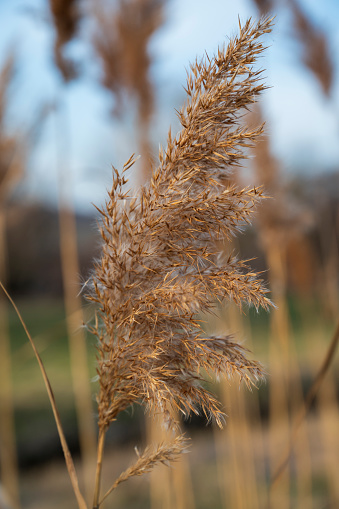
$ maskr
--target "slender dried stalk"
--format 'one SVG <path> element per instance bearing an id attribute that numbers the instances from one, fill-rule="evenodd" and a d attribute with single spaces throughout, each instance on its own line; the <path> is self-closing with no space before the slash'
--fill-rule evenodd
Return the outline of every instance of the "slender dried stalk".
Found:
<path id="1" fill-rule="evenodd" d="M 104 450 L 105 432 L 102 430 L 100 430 L 99 434 L 97 452 L 97 462 L 95 480 L 94 494 L 93 505 L 93 509 L 97 509 L 99 507 L 100 485 L 101 481 L 102 465 L 103 454 Z"/>
<path id="2" fill-rule="evenodd" d="M 113 185 L 105 206 L 101 211 L 102 257 L 96 264 L 92 280 L 93 291 L 88 298 L 99 305 L 98 321 L 91 330 L 97 336 L 99 393 L 98 398 L 99 430 L 102 435 L 121 411 L 135 403 L 141 403 L 149 409 L 163 414 L 169 427 L 175 429 L 170 410 L 177 410 L 184 415 L 202 412 L 222 426 L 224 415 L 218 401 L 203 385 L 202 370 L 217 376 L 231 376 L 236 374 L 249 385 L 264 375 L 258 363 L 247 358 L 245 349 L 228 336 L 206 336 L 196 315 L 201 312 L 215 313 L 216 301 L 230 299 L 240 306 L 244 303 L 267 309 L 271 304 L 266 295 L 267 291 L 259 277 L 233 255 L 225 256 L 220 247 L 220 242 L 233 236 L 249 221 L 262 195 L 261 189 L 239 189 L 234 186 L 226 187 L 224 181 L 244 159 L 244 149 L 253 145 L 262 132 L 262 126 L 252 129 L 243 126 L 241 121 L 243 114 L 265 88 L 261 81 L 261 71 L 254 69 L 255 60 L 265 50 L 259 38 L 271 30 L 272 20 L 264 17 L 256 24 L 247 21 L 235 38 L 214 57 L 195 62 L 187 81 L 187 103 L 178 114 L 183 129 L 175 139 L 169 133 L 167 149 L 159 154 L 160 165 L 153 172 L 151 182 L 132 195 L 124 189 L 127 182 L 125 173 L 134 163 L 133 157 L 126 163 L 122 176 L 114 168 Z M 138 467 L 138 463 L 122 477 L 126 480 Z M 93 507 L 99 506 L 99 488 L 97 488 Z M 144 469 L 153 462 L 147 454 Z M 97 463 L 101 466 L 101 452 Z"/>

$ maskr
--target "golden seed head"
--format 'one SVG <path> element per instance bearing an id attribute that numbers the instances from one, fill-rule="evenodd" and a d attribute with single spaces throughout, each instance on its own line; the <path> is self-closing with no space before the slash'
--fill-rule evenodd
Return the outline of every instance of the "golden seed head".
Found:
<path id="1" fill-rule="evenodd" d="M 173 407 L 185 414 L 202 412 L 221 426 L 224 416 L 218 401 L 203 385 L 202 371 L 220 376 L 238 374 L 248 385 L 264 375 L 259 364 L 246 358 L 244 349 L 229 336 L 206 336 L 196 317 L 198 313 L 214 313 L 217 301 L 230 299 L 240 306 L 244 303 L 266 308 L 270 305 L 266 290 L 258 276 L 233 255 L 225 256 L 220 241 L 231 238 L 250 220 L 262 193 L 260 188 L 239 189 L 225 184 L 225 177 L 233 172 L 244 158 L 244 149 L 254 144 L 262 132 L 262 126 L 252 129 L 242 125 L 243 113 L 266 87 L 261 82 L 261 72 L 254 68 L 255 61 L 264 49 L 259 37 L 271 30 L 272 20 L 264 17 L 256 24 L 247 21 L 235 38 L 214 57 L 196 61 L 187 80 L 187 103 L 178 114 L 183 128 L 175 139 L 169 133 L 167 149 L 161 152 L 159 166 L 153 169 L 151 181 L 132 195 L 125 188 L 125 172 L 134 162 L 133 157 L 127 162 L 121 175 L 115 169 L 112 188 L 101 212 L 102 256 L 96 265 L 93 277 L 93 291 L 89 298 L 99 304 L 100 321 L 93 329 L 98 339 L 98 368 L 100 391 L 98 396 L 99 426 L 105 429 L 119 412 L 135 402 L 139 402 L 156 411 L 164 412 Z"/>

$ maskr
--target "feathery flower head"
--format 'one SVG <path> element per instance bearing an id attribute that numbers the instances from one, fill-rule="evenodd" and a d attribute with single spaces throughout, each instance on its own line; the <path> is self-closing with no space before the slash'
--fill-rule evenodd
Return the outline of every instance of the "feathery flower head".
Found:
<path id="1" fill-rule="evenodd" d="M 258 362 L 247 359 L 244 349 L 229 336 L 206 336 L 197 317 L 198 313 L 214 313 L 217 301 L 230 299 L 240 306 L 244 303 L 267 309 L 270 304 L 266 290 L 257 274 L 232 255 L 226 256 L 221 244 L 239 231 L 251 218 L 254 208 L 262 196 L 262 190 L 257 188 L 240 189 L 225 185 L 225 177 L 233 172 L 245 157 L 244 149 L 253 145 L 262 132 L 262 126 L 252 129 L 242 125 L 243 114 L 265 88 L 261 81 L 261 71 L 255 69 L 253 65 L 264 49 L 259 37 L 271 31 L 272 19 L 263 18 L 256 24 L 247 21 L 235 38 L 212 58 L 207 57 L 192 64 L 186 87 L 187 103 L 178 114 L 183 129 L 175 138 L 169 134 L 167 149 L 159 151 L 159 167 L 153 170 L 151 181 L 133 194 L 125 190 L 126 172 L 134 163 L 133 157 L 127 162 L 121 175 L 114 169 L 113 185 L 104 209 L 100 210 L 102 218 L 101 231 L 103 242 L 101 258 L 96 264 L 92 280 L 93 291 L 89 298 L 99 304 L 98 320 L 93 329 L 98 339 L 98 370 L 100 389 L 98 397 L 99 427 L 104 431 L 119 412 L 137 401 L 156 411 L 168 413 L 172 407 L 186 415 L 201 411 L 222 426 L 223 416 L 219 402 L 204 386 L 202 373 L 230 376 L 237 373 L 248 384 L 264 375 Z"/>

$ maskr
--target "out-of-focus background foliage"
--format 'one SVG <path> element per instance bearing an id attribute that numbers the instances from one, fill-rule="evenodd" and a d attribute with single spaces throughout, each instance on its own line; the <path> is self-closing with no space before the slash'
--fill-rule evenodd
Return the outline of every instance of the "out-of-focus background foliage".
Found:
<path id="1" fill-rule="evenodd" d="M 234 177 L 238 185 L 264 185 L 270 197 L 257 212 L 255 223 L 230 247 L 263 272 L 278 308 L 269 314 L 247 310 L 242 314 L 226 304 L 218 319 L 209 319 L 208 328 L 234 332 L 267 368 L 267 383 L 251 393 L 243 386 L 221 383 L 213 387 L 223 400 L 228 417 L 225 429 L 220 432 L 196 417 L 184 425 L 192 439 L 192 450 L 180 464 L 121 486 L 106 507 L 261 509 L 265 507 L 339 508 L 339 401 L 338 354 L 334 356 L 307 417 L 295 432 L 295 424 L 304 399 L 324 361 L 339 317 L 339 31 L 339 3 L 335 0 L 244 0 L 236 2 L 216 0 L 102 0 L 0 1 L 0 277 L 15 300 L 40 351 L 55 392 L 69 444 L 75 456 L 84 489 L 90 497 L 95 436 L 95 344 L 81 325 L 92 317 L 93 309 L 82 299 L 81 290 L 100 251 L 96 206 L 103 202 L 111 177 L 111 165 L 120 168 L 133 152 L 143 155 L 129 175 L 134 188 L 149 178 L 150 165 L 156 163 L 159 144 L 165 145 L 170 123 L 174 133 L 180 128 L 175 113 L 185 99 L 184 85 L 189 61 L 214 51 L 238 30 L 238 22 L 270 12 L 276 16 L 274 31 L 265 41 L 269 47 L 258 65 L 265 68 L 268 88 L 254 112 L 244 120 L 255 123 L 266 121 L 266 136 Z M 0 451 L 1 485 L 10 507 L 40 508 L 75 507 L 51 411 L 38 366 L 15 312 L 0 298 Z M 133 447 L 156 437 L 156 431 L 138 408 L 121 416 L 110 431 L 103 483 L 108 486 L 134 455 Z M 294 440 L 288 465 L 274 483 L 274 477 L 289 448 L 291 436 Z"/>

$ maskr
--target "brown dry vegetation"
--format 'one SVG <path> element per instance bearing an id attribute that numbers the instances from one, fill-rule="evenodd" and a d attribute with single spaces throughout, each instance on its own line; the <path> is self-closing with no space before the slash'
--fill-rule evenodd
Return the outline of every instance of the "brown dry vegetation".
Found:
<path id="1" fill-rule="evenodd" d="M 134 165 L 132 156 L 121 173 L 114 169 L 113 186 L 100 212 L 101 250 L 90 220 L 77 221 L 78 234 L 70 203 L 63 222 L 73 227 L 73 239 L 61 239 L 66 251 L 79 240 L 81 263 L 66 271 L 60 267 L 55 215 L 17 200 L 7 204 L 24 164 L 21 139 L 9 133 L 3 119 L 9 100 L 7 93 L 14 61 L 10 56 L 0 77 L 0 185 L 2 210 L 7 219 L 9 258 L 7 280 L 15 295 L 37 293 L 60 295 L 62 274 L 78 307 L 68 306 L 69 336 L 77 332 L 94 308 L 97 316 L 88 327 L 96 335 L 97 381 L 90 389 L 98 394 L 98 450 L 96 479 L 75 455 L 84 448 L 78 438 L 70 392 L 70 363 L 78 386 L 77 405 L 89 377 L 94 375 L 94 353 L 90 350 L 90 373 L 85 380 L 76 374 L 87 372 L 86 354 L 82 361 L 76 346 L 69 364 L 64 317 L 46 319 L 50 308 L 40 301 L 37 310 L 24 313 L 43 358 L 53 384 L 79 477 L 79 491 L 72 464 L 68 462 L 79 507 L 149 507 L 259 509 L 266 507 L 338 507 L 339 497 L 337 478 L 339 445 L 337 429 L 339 424 L 337 362 L 334 358 L 339 335 L 333 324 L 338 320 L 338 201 L 336 176 L 320 182 L 302 181 L 287 186 L 283 179 L 284 163 L 272 156 L 269 136 L 264 137 L 262 109 L 253 106 L 265 88 L 255 61 L 264 49 L 260 38 L 271 29 L 271 21 L 264 17 L 257 24 L 245 23 L 239 34 L 214 56 L 193 62 L 186 86 L 187 101 L 178 114 L 182 129 L 176 137 L 169 135 L 167 148 L 160 150 L 158 166 L 145 159 L 145 175 L 153 173 L 150 182 L 136 190 L 128 190 L 127 171 Z M 13 507 L 74 507 L 74 496 L 63 464 L 43 459 L 57 439 L 47 409 L 33 359 L 10 313 L 11 348 L 2 333 L 2 421 L 0 443 L 2 455 L 2 483 Z M 149 129 L 154 107 L 148 47 L 150 37 L 163 21 L 164 2 L 140 0 L 121 1 L 116 9 L 101 10 L 96 3 L 94 44 L 103 67 L 102 82 L 112 93 L 123 114 L 129 107 L 128 95 L 137 97 L 141 152 L 150 153 Z M 304 50 L 303 63 L 312 71 L 330 101 L 334 72 L 325 33 L 315 29 L 296 1 L 290 2 L 296 33 Z M 65 46 L 76 34 L 80 19 L 79 2 L 50 1 L 50 8 L 54 25 L 55 62 L 65 81 L 76 78 L 75 65 L 64 57 Z M 256 187 L 242 188 L 237 177 L 249 154 Z M 95 303 L 82 318 L 78 292 L 80 271 L 85 281 L 84 290 Z M 13 408 L 17 409 L 19 464 L 37 462 L 36 470 L 22 468 L 17 479 Z M 163 488 L 156 493 L 140 476 L 154 469 Z M 138 404 L 156 417 L 146 434 Z M 248 306 L 270 308 L 270 297 L 278 307 L 267 314 L 248 312 Z M 261 13 L 274 10 L 275 1 L 255 1 Z M 250 393 L 238 380 L 260 385 Z M 39 413 L 45 415 L 41 430 L 32 430 L 34 422 L 42 422 Z M 96 266 L 88 279 L 90 260 L 95 253 Z M 43 238 L 40 247 L 32 245 L 32 236 Z M 1 312 L 1 327 L 5 330 L 7 315 Z M 247 348 L 254 350 L 257 361 L 252 360 Z M 128 429 L 129 433 L 127 446 L 121 443 Z M 10 364 L 13 368 L 14 391 L 11 382 Z M 88 422 L 79 412 L 77 421 Z M 267 384 L 260 383 L 265 371 Z M 262 199 L 265 192 L 274 199 Z M 256 216 L 255 228 L 249 226 Z"/>

